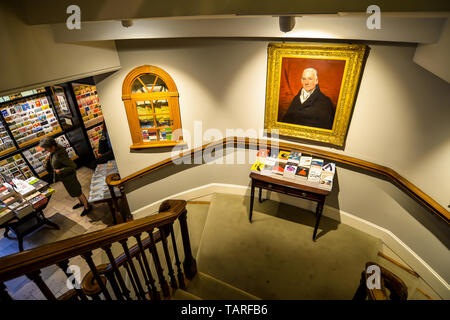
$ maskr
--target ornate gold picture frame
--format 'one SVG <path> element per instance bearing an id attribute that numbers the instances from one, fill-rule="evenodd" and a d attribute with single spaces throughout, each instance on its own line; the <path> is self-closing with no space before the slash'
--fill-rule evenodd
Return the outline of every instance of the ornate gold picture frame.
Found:
<path id="1" fill-rule="evenodd" d="M 282 135 L 317 141 L 343 147 L 345 141 L 363 65 L 368 49 L 367 45 L 341 44 L 298 44 L 270 43 L 268 47 L 268 65 L 265 116 L 265 128 L 271 134 L 275 128 Z"/>

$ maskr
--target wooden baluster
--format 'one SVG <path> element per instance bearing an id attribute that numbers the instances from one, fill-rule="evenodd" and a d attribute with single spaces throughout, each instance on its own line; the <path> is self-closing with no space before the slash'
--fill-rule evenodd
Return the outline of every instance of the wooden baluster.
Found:
<path id="1" fill-rule="evenodd" d="M 106 277 L 109 281 L 113 290 L 117 300 L 124 300 L 123 297 L 123 296 L 120 290 L 117 282 L 114 276 L 114 273 L 110 270 L 104 273 Z"/>
<path id="2" fill-rule="evenodd" d="M 166 260 L 166 261 L 168 268 L 168 272 L 169 274 L 171 287 L 176 290 L 178 287 L 173 268 L 168 248 L 167 241 L 167 234 L 168 236 L 167 229 L 167 225 L 159 228 L 161 235 L 161 239 L 163 246 L 164 253 Z"/>
<path id="3" fill-rule="evenodd" d="M 184 275 L 181 267 L 181 263 L 179 258 L 178 251 L 173 228 L 173 224 L 171 224 L 169 228 L 171 236 L 174 253 L 175 259 L 175 263 L 177 267 L 177 276 L 180 288 L 183 289 L 185 289 Z"/>
<path id="4" fill-rule="evenodd" d="M 170 292 L 169 287 L 165 278 L 163 272 L 157 251 L 155 241 L 154 242 L 153 230 L 152 230 L 148 232 L 150 239 L 150 244 L 149 249 L 152 255 L 157 273 L 162 292 L 164 297 L 168 297 L 170 296 Z"/>
<path id="5" fill-rule="evenodd" d="M 146 279 L 146 283 L 150 294 L 152 299 L 156 300 L 160 300 L 160 295 L 156 287 L 154 278 L 153 277 L 151 273 L 150 265 L 149 265 L 141 239 L 141 234 L 139 234 L 135 236 L 135 237 L 138 244 L 147 275 L 148 275 L 148 279 Z"/>
<path id="6" fill-rule="evenodd" d="M 187 219 L 187 210 L 185 210 L 179 217 L 180 226 L 183 244 L 184 253 L 185 257 L 183 264 L 185 273 L 188 279 L 192 279 L 197 272 L 197 268 L 196 261 L 193 256 L 192 253 L 189 236 L 187 222 L 186 217 Z"/>
<path id="7" fill-rule="evenodd" d="M 122 290 L 122 294 L 124 295 L 127 300 L 131 300 L 130 293 L 130 292 L 126 286 L 121 273 L 117 266 L 116 262 L 111 250 L 111 244 L 108 244 L 102 248 L 106 253 L 110 262 L 111 265 L 114 273 L 117 278 L 117 279 Z"/>
<path id="8" fill-rule="evenodd" d="M 146 300 L 145 292 L 144 291 L 139 278 L 133 262 L 127 244 L 127 240 L 125 239 L 118 242 L 122 243 L 121 244 L 123 248 L 128 260 L 129 266 L 131 269 L 132 274 L 135 279 L 138 290 L 139 295 L 142 300 Z"/>
<path id="9" fill-rule="evenodd" d="M 68 277 L 66 278 L 70 278 L 73 277 L 72 284 L 73 284 L 74 289 L 81 301 L 82 300 L 88 300 L 86 296 L 83 291 L 80 287 L 80 283 L 78 283 L 76 278 L 74 277 L 73 276 L 73 273 L 70 273 L 69 270 L 69 260 L 67 259 L 68 260 L 64 260 L 56 264 L 65 274 Z"/>
<path id="10" fill-rule="evenodd" d="M 112 300 L 112 299 L 107 289 L 100 276 L 94 263 L 92 259 L 92 250 L 88 252 L 81 255 L 81 256 L 87 263 L 93 275 L 95 280 L 96 280 L 104 295 L 107 300 Z"/>
<path id="11" fill-rule="evenodd" d="M 46 298 L 46 299 L 51 300 L 56 300 L 56 298 L 54 295 L 43 280 L 41 276 L 40 275 L 41 271 L 37 270 L 27 274 L 25 275 L 36 284 Z"/>
<path id="12" fill-rule="evenodd" d="M 125 261 L 124 264 L 126 270 L 133 288 L 136 298 L 139 299 L 139 293 L 133 276 L 130 269 L 129 265 L 127 261 Z"/>
<path id="13" fill-rule="evenodd" d="M 6 285 L 2 282 L 0 282 L 0 301 L 3 302 L 10 301 L 14 299 L 9 295 L 7 289 Z"/>

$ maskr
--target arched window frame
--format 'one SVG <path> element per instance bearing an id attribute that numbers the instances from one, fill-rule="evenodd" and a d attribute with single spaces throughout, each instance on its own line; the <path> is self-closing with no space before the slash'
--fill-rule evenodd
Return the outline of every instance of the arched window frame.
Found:
<path id="1" fill-rule="evenodd" d="M 145 101 L 161 99 L 167 99 L 170 112 L 170 119 L 173 121 L 172 126 L 172 136 L 176 129 L 182 129 L 179 106 L 179 94 L 175 83 L 168 73 L 157 67 L 149 65 L 144 65 L 134 69 L 128 73 L 123 82 L 122 91 L 122 99 L 125 106 L 128 122 L 133 144 L 130 147 L 130 149 L 139 149 L 155 147 L 160 147 L 173 146 L 182 143 L 183 136 L 178 136 L 176 141 L 144 141 L 136 105 L 136 101 Z M 134 82 L 138 77 L 148 73 L 153 74 L 163 80 L 167 87 L 168 91 L 160 92 L 132 93 L 132 86 Z"/>

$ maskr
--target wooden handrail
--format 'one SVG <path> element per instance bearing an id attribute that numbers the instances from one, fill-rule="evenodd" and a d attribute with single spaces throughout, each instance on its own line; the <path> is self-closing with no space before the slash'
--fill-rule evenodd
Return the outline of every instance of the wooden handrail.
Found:
<path id="1" fill-rule="evenodd" d="M 184 158 L 191 157 L 197 153 L 202 152 L 206 149 L 233 147 L 252 149 L 257 149 L 261 144 L 268 148 L 277 147 L 281 149 L 291 150 L 306 153 L 332 161 L 348 165 L 351 167 L 358 168 L 386 177 L 392 183 L 433 213 L 437 215 L 449 225 L 450 219 L 450 212 L 408 180 L 390 168 L 356 158 L 332 152 L 305 146 L 301 146 L 296 144 L 267 140 L 259 140 L 250 138 L 236 137 L 229 137 L 212 143 L 206 144 L 201 147 L 195 148 L 182 153 L 176 157 L 166 159 L 136 172 L 121 179 L 117 179 L 117 177 L 107 176 L 106 183 L 112 187 L 116 186 L 123 187 L 127 184 L 173 163 L 174 160 L 180 160 Z"/>
<path id="2" fill-rule="evenodd" d="M 164 211 L 159 214 L 127 222 L 100 230 L 66 239 L 0 258 L 0 283 L 18 277 L 71 258 L 118 241 L 123 240 L 140 233 L 144 232 L 153 228 L 157 228 L 173 222 L 186 212 L 186 201 L 182 200 L 168 200 L 164 202 Z"/>

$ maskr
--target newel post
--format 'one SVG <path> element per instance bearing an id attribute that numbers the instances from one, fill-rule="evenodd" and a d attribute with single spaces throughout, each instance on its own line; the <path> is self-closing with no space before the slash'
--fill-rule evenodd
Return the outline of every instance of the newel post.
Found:
<path id="1" fill-rule="evenodd" d="M 197 267 L 195 258 L 193 257 L 190 242 L 187 223 L 187 210 L 184 211 L 179 217 L 180 226 L 183 244 L 185 258 L 183 264 L 185 274 L 188 279 L 192 279 L 196 275 L 197 271 Z"/>

